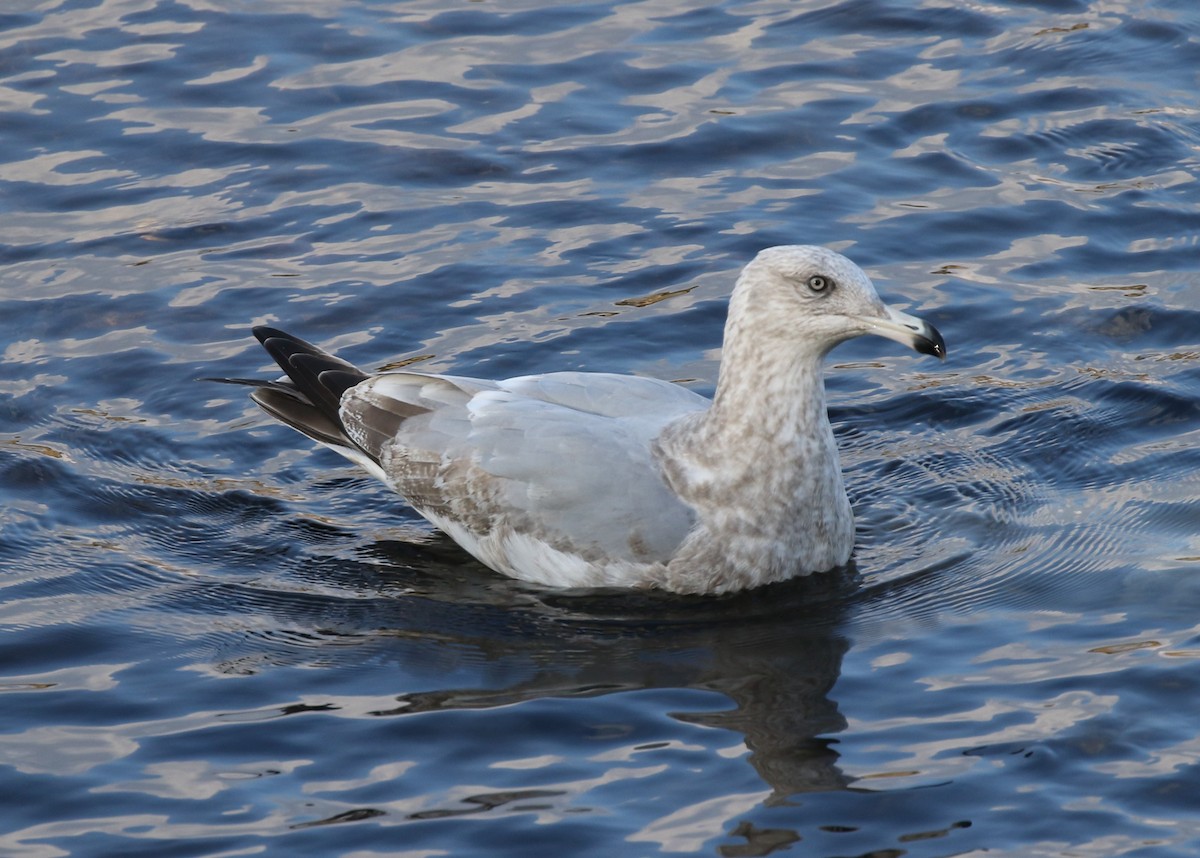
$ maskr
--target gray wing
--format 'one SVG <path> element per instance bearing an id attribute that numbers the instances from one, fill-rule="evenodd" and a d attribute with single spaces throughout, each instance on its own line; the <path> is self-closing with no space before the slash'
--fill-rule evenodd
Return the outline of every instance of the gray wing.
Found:
<path id="1" fill-rule="evenodd" d="M 388 482 L 434 524 L 452 523 L 479 538 L 498 532 L 517 532 L 584 559 L 666 562 L 693 525 L 693 513 L 668 487 L 653 456 L 651 444 L 668 421 L 709 407 L 708 400 L 681 387 L 653 379 L 590 373 L 556 373 L 497 382 L 410 373 L 391 373 L 370 378 L 344 393 L 339 412 L 348 436 L 378 462 Z"/>

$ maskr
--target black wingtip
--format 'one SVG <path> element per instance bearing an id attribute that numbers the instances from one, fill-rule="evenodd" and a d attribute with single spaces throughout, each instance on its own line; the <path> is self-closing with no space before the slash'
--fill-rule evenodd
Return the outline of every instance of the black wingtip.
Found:
<path id="1" fill-rule="evenodd" d="M 264 325 L 252 327 L 252 333 L 261 344 L 266 345 L 267 341 L 275 339 L 291 343 L 303 351 L 315 354 L 328 354 L 319 347 L 309 342 L 275 327 Z"/>
<path id="2" fill-rule="evenodd" d="M 193 380 L 197 382 L 229 384 L 251 386 L 265 386 L 274 383 L 269 381 L 260 379 L 253 379 L 226 377 L 199 377 Z"/>
<path id="3" fill-rule="evenodd" d="M 354 443 L 345 433 L 339 413 L 341 397 L 346 391 L 369 377 L 367 373 L 311 343 L 272 326 L 260 325 L 252 328 L 252 333 L 286 375 L 287 379 L 265 380 L 230 378 L 211 378 L 206 380 L 254 387 L 251 398 L 273 416 L 315 440 L 336 447 L 355 447 Z"/>

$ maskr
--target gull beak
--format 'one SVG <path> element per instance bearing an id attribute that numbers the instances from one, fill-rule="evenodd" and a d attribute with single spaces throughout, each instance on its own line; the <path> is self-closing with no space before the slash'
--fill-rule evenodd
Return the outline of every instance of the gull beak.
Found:
<path id="1" fill-rule="evenodd" d="M 935 327 L 923 320 L 885 305 L 883 309 L 886 315 L 882 317 L 859 316 L 859 320 L 868 328 L 868 332 L 892 339 L 909 346 L 919 353 L 930 355 L 943 359 L 946 355 L 946 345 L 941 335 Z"/>

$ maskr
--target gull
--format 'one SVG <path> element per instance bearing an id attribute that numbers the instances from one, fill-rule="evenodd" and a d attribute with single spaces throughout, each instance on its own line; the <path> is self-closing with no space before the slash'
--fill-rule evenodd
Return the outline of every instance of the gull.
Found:
<path id="1" fill-rule="evenodd" d="M 854 520 L 827 411 L 821 362 L 834 345 L 863 334 L 878 334 L 940 359 L 947 353 L 943 338 L 931 324 L 884 304 L 867 275 L 847 257 L 823 247 L 794 245 L 765 248 L 742 270 L 731 295 L 715 394 L 711 400 L 673 382 L 609 373 L 559 372 L 492 380 L 404 371 L 370 374 L 302 339 L 267 326 L 252 332 L 287 375 L 277 380 L 213 379 L 255 386 L 250 397 L 273 417 L 349 459 L 399 493 L 412 508 L 486 566 L 507 576 L 549 587 L 657 588 L 684 594 L 726 593 L 847 566 L 854 548 Z"/>

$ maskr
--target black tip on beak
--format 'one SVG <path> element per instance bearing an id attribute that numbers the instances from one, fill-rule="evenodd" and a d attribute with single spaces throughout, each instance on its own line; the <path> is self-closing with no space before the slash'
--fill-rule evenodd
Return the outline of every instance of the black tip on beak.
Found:
<path id="1" fill-rule="evenodd" d="M 939 331 L 931 325 L 925 323 L 924 330 L 920 331 L 914 339 L 913 347 L 918 353 L 934 356 L 940 359 L 945 359 L 947 352 L 945 342 Z"/>

